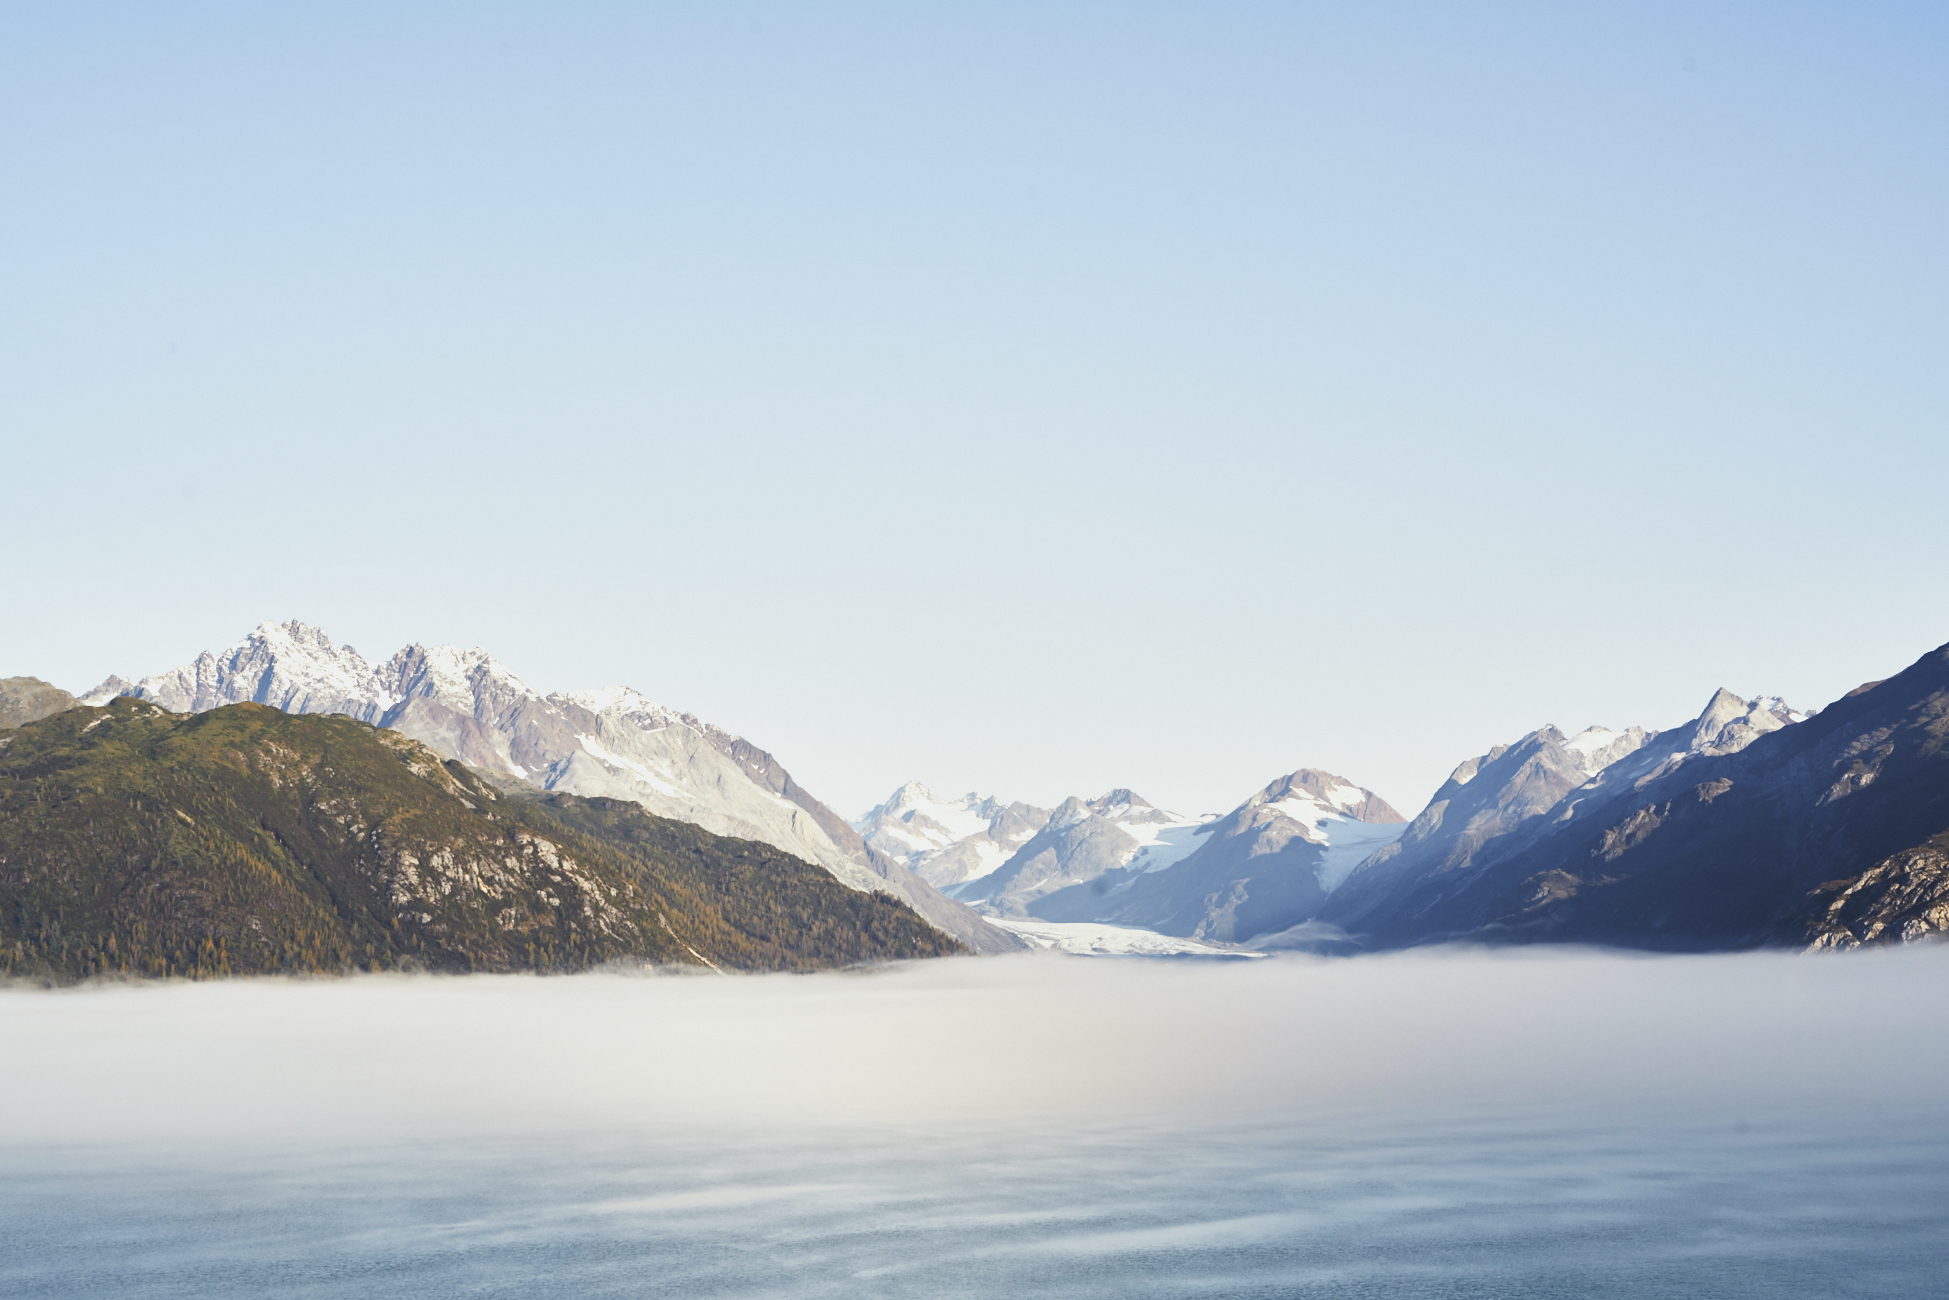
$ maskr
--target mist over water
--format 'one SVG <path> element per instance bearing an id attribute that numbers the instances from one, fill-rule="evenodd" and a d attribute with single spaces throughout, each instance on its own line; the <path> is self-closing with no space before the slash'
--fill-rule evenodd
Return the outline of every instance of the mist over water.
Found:
<path id="1" fill-rule="evenodd" d="M 1815 958 L 1773 954 L 1646 958 L 1587 951 L 1429 951 L 1346 960 L 1092 961 L 1051 956 L 931 962 L 860 974 L 728 978 L 618 975 L 260 981 L 1 992 L 0 1289 L 23 1295 L 470 1294 L 522 1295 L 1319 1294 L 1922 1294 L 1949 1225 L 1948 948 Z"/>

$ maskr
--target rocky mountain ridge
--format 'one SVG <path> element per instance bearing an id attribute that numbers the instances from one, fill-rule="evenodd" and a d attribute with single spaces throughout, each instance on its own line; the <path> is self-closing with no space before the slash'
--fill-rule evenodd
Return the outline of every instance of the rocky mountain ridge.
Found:
<path id="1" fill-rule="evenodd" d="M 1162 871 L 1194 850 L 1206 820 L 1161 810 L 1128 789 L 1114 789 L 1092 800 L 1070 797 L 1051 812 L 1037 831 L 993 871 L 953 887 L 953 894 L 990 914 L 1021 919 L 1030 916 L 1033 903 L 1043 896 L 1096 878 L 1108 870 Z"/>
<path id="2" fill-rule="evenodd" d="M 1314 769 L 1302 769 L 1274 780 L 1226 816 L 1197 826 L 1192 850 L 1160 870 L 1148 870 L 1139 862 L 1103 871 L 1029 901 L 1028 914 L 1044 920 L 1104 922 L 1145 928 L 1200 941 L 1240 943 L 1257 936 L 1287 930 L 1312 918 L 1341 878 L 1379 845 L 1398 837 L 1406 819 L 1376 794 L 1334 774 Z"/>
<path id="3" fill-rule="evenodd" d="M 1144 928 L 1197 945 L 1304 946 L 1323 934 L 1352 947 L 1387 948 L 1457 939 L 1499 942 L 1575 941 L 1676 949 L 1786 943 L 1835 948 L 1930 937 L 1949 921 L 1949 721 L 1949 647 L 1808 715 L 1775 698 L 1715 692 L 1699 716 L 1665 731 L 1592 727 L 1570 736 L 1548 725 L 1460 764 L 1411 823 L 1376 795 L 1330 772 L 1303 768 L 1274 780 L 1222 818 L 1182 818 L 1122 789 L 1044 809 L 973 794 L 945 799 L 913 781 L 851 825 L 804 792 L 772 756 L 738 737 L 623 688 L 539 695 L 483 651 L 412 645 L 377 665 L 303 624 L 265 625 L 230 650 L 136 683 L 112 679 L 84 702 L 128 695 L 193 711 L 242 695 L 298 712 L 344 712 L 538 790 L 626 800 L 677 819 L 771 843 L 821 865 L 853 887 L 893 893 L 981 950 L 1008 948 L 1013 940 L 974 910 L 1023 929 L 1079 924 Z M 15 711 L 75 708 L 73 699 L 28 678 L 0 683 L 0 724 Z"/>
<path id="4" fill-rule="evenodd" d="M 254 702 L 298 714 L 340 714 L 404 734 L 475 768 L 502 773 L 545 790 L 629 800 L 657 815 L 701 826 L 713 833 L 770 844 L 817 864 L 854 889 L 889 892 L 977 951 L 1015 951 L 1022 945 L 899 864 L 870 848 L 855 830 L 800 786 L 771 754 L 694 716 L 658 705 L 625 686 L 542 696 L 484 650 L 411 644 L 378 665 L 314 627 L 296 621 L 263 624 L 221 654 L 205 652 L 189 665 L 132 682 L 114 676 L 81 698 L 92 705 L 126 695 L 177 712 L 200 712 L 231 703 Z"/>
<path id="5" fill-rule="evenodd" d="M 1935 930 L 1931 837 L 1949 829 L 1949 768 L 1932 762 L 1949 710 L 1949 663 L 1940 650 L 1899 675 L 1807 716 L 1773 699 L 1745 700 L 1721 689 L 1694 722 L 1661 734 L 1550 801 L 1551 787 L 1535 775 L 1550 763 L 1551 736 L 1541 732 L 1478 765 L 1475 794 L 1445 785 L 1394 853 L 1366 861 L 1322 911 L 1322 918 L 1383 947 L 1468 937 L 1497 941 L 1578 940 L 1657 948 L 1711 948 L 1796 943 L 1842 946 Z M 1839 801 L 1874 782 L 1881 767 L 1858 766 L 1863 751 L 1895 758 L 1904 778 L 1836 811 Z"/>
<path id="6" fill-rule="evenodd" d="M 852 823 L 868 846 L 896 860 L 937 888 L 947 889 L 992 873 L 1049 821 L 1051 810 L 970 793 L 955 799 L 941 798 L 919 782 L 910 780 L 885 801 Z"/>
<path id="7" fill-rule="evenodd" d="M 964 950 L 885 894 L 848 890 L 823 870 L 779 850 L 650 816 L 633 804 L 517 788 L 513 795 L 407 736 L 342 716 L 301 715 L 247 703 L 182 714 L 121 697 L 102 707 L 79 706 L 0 734 L 0 973 L 58 981 L 104 975 L 199 976 L 362 969 L 573 970 L 618 960 L 723 969 L 800 970 Z"/>

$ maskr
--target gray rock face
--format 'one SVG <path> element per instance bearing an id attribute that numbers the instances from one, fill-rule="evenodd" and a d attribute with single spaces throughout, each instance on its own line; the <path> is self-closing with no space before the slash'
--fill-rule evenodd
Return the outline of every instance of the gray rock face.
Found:
<path id="1" fill-rule="evenodd" d="M 263 625 L 222 654 L 205 653 L 191 664 L 132 684 L 114 677 L 84 698 L 93 703 L 128 694 L 183 713 L 248 701 L 299 713 L 341 713 L 400 732 L 483 771 L 507 774 L 541 788 L 633 800 L 657 815 L 697 824 L 714 833 L 768 843 L 824 867 L 851 888 L 889 892 L 979 952 L 1015 951 L 1023 945 L 863 842 L 855 830 L 798 785 L 773 757 L 742 738 L 620 687 L 542 696 L 483 650 L 413 644 L 377 666 L 316 628 L 295 622 Z"/>
<path id="2" fill-rule="evenodd" d="M 1916 942 L 1949 937 L 1949 834 L 1934 836 L 1928 843 L 1894 854 L 1858 876 L 1827 882 L 1816 888 L 1786 934 L 1790 940 L 1806 943 L 1809 950 L 1839 950 L 1899 942 Z"/>
<path id="3" fill-rule="evenodd" d="M 1091 920 L 1142 927 L 1198 940 L 1237 943 L 1299 927 L 1315 917 L 1329 892 L 1356 863 L 1400 835 L 1406 820 L 1379 796 L 1336 775 L 1315 769 L 1302 769 L 1272 782 L 1226 816 L 1197 828 L 1198 847 L 1175 863 L 1154 872 L 1135 862 L 1035 900 L 1028 910 L 1039 919 L 1073 921 Z"/>
<path id="4" fill-rule="evenodd" d="M 80 703 L 75 696 L 36 678 L 23 676 L 0 679 L 0 729 L 12 729 L 76 706 Z"/>
<path id="5" fill-rule="evenodd" d="M 1191 850 L 1203 821 L 1158 809 L 1127 789 L 1116 789 L 1088 802 L 1072 796 L 1051 813 L 1038 831 L 997 869 L 956 889 L 955 896 L 1003 917 L 1027 918 L 1036 899 L 1126 866 L 1169 864 Z"/>

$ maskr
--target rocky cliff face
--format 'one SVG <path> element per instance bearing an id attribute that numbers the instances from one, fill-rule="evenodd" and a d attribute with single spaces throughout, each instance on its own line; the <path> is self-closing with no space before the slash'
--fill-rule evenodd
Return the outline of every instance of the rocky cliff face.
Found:
<path id="1" fill-rule="evenodd" d="M 1358 861 L 1399 836 L 1406 820 L 1379 796 L 1339 776 L 1315 769 L 1302 769 L 1275 780 L 1226 816 L 1195 828 L 1196 846 L 1178 861 L 1152 871 L 1137 861 L 1032 901 L 1030 914 L 1045 920 L 1098 921 L 1137 926 L 1194 939 L 1237 943 L 1298 925 L 1315 917 L 1329 892 Z"/>
<path id="2" fill-rule="evenodd" d="M 660 706 L 625 687 L 542 696 L 484 650 L 412 644 L 378 665 L 317 629 L 295 621 L 264 624 L 222 654 L 206 652 L 189 665 L 133 683 L 114 677 L 83 698 L 92 704 L 127 695 L 179 712 L 199 712 L 230 703 L 253 702 L 300 714 L 338 713 L 399 732 L 474 767 L 508 775 L 543 789 L 630 800 L 657 815 L 698 825 L 716 834 L 767 843 L 822 866 L 853 889 L 889 892 L 977 951 L 1010 951 L 1020 944 L 898 864 L 868 848 L 856 831 L 796 783 L 774 757 L 741 738 L 686 714 Z"/>
<path id="3" fill-rule="evenodd" d="M 1949 834 L 1934 836 L 1929 842 L 1893 855 L 1857 876 L 1825 882 L 1811 893 L 1799 915 L 1790 918 L 1781 936 L 1792 942 L 1804 942 L 1810 950 L 1836 950 L 1895 943 L 1942 939 L 1949 931 Z"/>

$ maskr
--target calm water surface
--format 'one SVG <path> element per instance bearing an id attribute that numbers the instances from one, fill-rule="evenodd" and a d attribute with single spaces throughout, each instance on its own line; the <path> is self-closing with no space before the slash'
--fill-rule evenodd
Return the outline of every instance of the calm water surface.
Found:
<path id="1" fill-rule="evenodd" d="M 9 1297 L 1171 1297 L 1949 1296 L 1949 949 L 1835 960 L 1766 956 L 1647 959 L 1592 953 L 1454 953 L 1184 966 L 1031 959 L 930 963 L 868 975 L 731 979 L 382 979 L 0 992 L 0 1294 Z"/>
<path id="2" fill-rule="evenodd" d="M 0 1203 L 0 1291 L 18 1297 L 447 1296 L 1647 1296 L 1926 1296 L 1949 1290 L 1949 1135 L 1908 1118 L 1883 1123 L 1804 1116 L 1713 1127 L 1555 1125 L 1506 1121 L 1414 1128 L 1370 1119 L 1330 1128 L 1136 1135 L 1111 1131 L 995 1142 L 881 1138 L 736 1144 L 672 1141 L 401 1145 L 359 1152 L 148 1156 L 70 1149 L 7 1153 Z"/>

